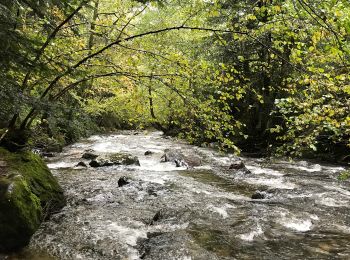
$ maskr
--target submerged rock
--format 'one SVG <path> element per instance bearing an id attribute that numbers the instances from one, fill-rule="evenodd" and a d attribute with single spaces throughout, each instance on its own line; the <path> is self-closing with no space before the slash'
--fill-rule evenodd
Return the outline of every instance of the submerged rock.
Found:
<path id="1" fill-rule="evenodd" d="M 88 164 L 92 167 L 101 167 L 117 165 L 135 165 L 140 166 L 140 163 L 138 158 L 137 157 L 127 153 L 117 153 L 113 154 L 110 154 L 99 156 Z"/>
<path id="2" fill-rule="evenodd" d="M 235 170 L 242 173 L 246 174 L 250 174 L 251 172 L 245 165 L 243 162 L 244 161 L 237 160 L 239 161 L 232 162 L 229 167 L 229 170 Z"/>
<path id="3" fill-rule="evenodd" d="M 158 196 L 157 191 L 155 187 L 148 187 L 147 190 L 148 195 L 156 197 Z"/>
<path id="4" fill-rule="evenodd" d="M 188 167 L 188 165 L 184 160 L 178 159 L 180 160 L 176 159 L 174 161 L 176 165 L 176 167 Z"/>
<path id="5" fill-rule="evenodd" d="M 150 223 L 150 225 L 154 225 L 155 223 L 156 222 L 160 220 L 163 216 L 164 215 L 163 210 L 158 210 L 160 211 L 157 211 L 155 215 L 153 217 Z"/>
<path id="6" fill-rule="evenodd" d="M 86 163 L 81 161 L 82 162 L 80 162 L 75 166 L 78 167 L 87 167 L 87 164 Z"/>
<path id="7" fill-rule="evenodd" d="M 123 177 L 119 178 L 118 183 L 118 187 L 122 187 L 130 183 L 128 179 L 126 178 L 128 177 L 122 176 Z"/>
<path id="8" fill-rule="evenodd" d="M 244 168 L 245 168 L 245 166 L 243 162 L 241 161 L 236 161 L 230 164 L 229 169 L 234 169 L 238 170 Z"/>
<path id="9" fill-rule="evenodd" d="M 52 213 L 56 212 L 65 205 L 65 201 L 62 190 L 56 180 L 40 157 L 30 152 L 11 153 L 0 147 L 0 156 L 3 166 L 0 170 L 0 251 L 11 251 L 19 249 L 27 245 L 31 237 L 38 228 L 41 222 Z"/>
<path id="10" fill-rule="evenodd" d="M 144 155 L 147 156 L 154 154 L 154 152 L 148 150 L 148 151 L 145 152 Z"/>
<path id="11" fill-rule="evenodd" d="M 266 194 L 262 192 L 258 191 L 254 193 L 251 197 L 253 199 L 265 199 L 266 198 Z"/>

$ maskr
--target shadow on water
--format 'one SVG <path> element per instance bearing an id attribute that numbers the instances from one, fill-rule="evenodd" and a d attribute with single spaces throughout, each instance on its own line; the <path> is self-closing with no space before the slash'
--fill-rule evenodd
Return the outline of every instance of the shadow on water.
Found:
<path id="1" fill-rule="evenodd" d="M 4 256 L 3 257 L 0 253 L 0 260 L 57 260 L 57 258 L 51 256 L 46 253 L 38 251 L 33 251 L 28 249 L 24 249 L 19 252 L 12 254 Z"/>

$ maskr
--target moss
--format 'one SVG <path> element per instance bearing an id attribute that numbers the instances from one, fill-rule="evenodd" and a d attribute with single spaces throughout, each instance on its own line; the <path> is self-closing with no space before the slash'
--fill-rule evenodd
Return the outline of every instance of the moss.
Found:
<path id="1" fill-rule="evenodd" d="M 18 175 L 14 179 L 9 181 L 9 185 L 4 197 L 0 201 L 0 206 L 1 210 L 0 215 L 0 242 L 1 240 L 0 250 L 14 250 L 21 247 L 27 243 L 32 235 L 39 226 L 42 220 L 42 210 L 39 198 L 31 192 L 28 184 L 24 179 L 24 178 Z"/>
<path id="2" fill-rule="evenodd" d="M 60 208 L 64 205 L 64 201 L 63 192 L 56 179 L 51 173 L 47 166 L 39 156 L 30 152 L 23 152 L 15 154 L 10 153 L 5 150 L 0 148 L 0 156 L 4 155 L 8 163 L 11 172 L 12 171 L 19 172 L 30 186 L 32 192 L 40 198 L 41 204 L 43 208 L 48 209 L 50 212 L 55 211 L 56 208 Z"/>
<path id="3" fill-rule="evenodd" d="M 339 174 L 338 179 L 339 180 L 344 181 L 350 179 L 350 170 L 346 170 L 348 171 L 344 171 Z"/>
<path id="4" fill-rule="evenodd" d="M 0 159 L 6 162 L 6 167 L 0 167 L 0 251 L 4 251 L 15 250 L 24 246 L 28 243 L 31 236 L 39 226 L 42 220 L 48 215 L 64 206 L 65 202 L 62 190 L 56 180 L 40 157 L 29 152 L 11 153 L 0 147 Z"/>

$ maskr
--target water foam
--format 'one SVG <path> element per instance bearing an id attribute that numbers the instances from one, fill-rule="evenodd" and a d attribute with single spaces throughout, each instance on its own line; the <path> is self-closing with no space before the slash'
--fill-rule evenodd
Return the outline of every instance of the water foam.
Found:
<path id="1" fill-rule="evenodd" d="M 300 232 L 305 232 L 311 230 L 312 225 L 313 225 L 310 219 L 305 220 L 291 219 L 293 220 L 289 220 L 286 222 L 282 222 L 281 224 L 286 227 Z"/>
<path id="2" fill-rule="evenodd" d="M 283 173 L 280 172 L 272 169 L 259 167 L 254 166 L 250 165 L 246 165 L 247 169 L 251 171 L 254 174 L 259 175 L 263 174 L 275 176 L 283 176 Z"/>
<path id="3" fill-rule="evenodd" d="M 227 209 L 234 208 L 235 208 L 235 206 L 228 204 L 223 205 L 222 207 L 218 207 L 211 205 L 208 206 L 207 209 L 213 212 L 217 213 L 224 219 L 225 219 L 229 216 L 228 215 Z"/>
<path id="4" fill-rule="evenodd" d="M 244 180 L 244 181 L 251 184 L 265 185 L 270 187 L 280 189 L 284 189 L 291 190 L 297 188 L 297 185 L 293 183 L 285 181 L 283 178 L 266 178 L 262 179 L 258 178 L 248 178 Z"/>
<path id="5" fill-rule="evenodd" d="M 258 224 L 255 229 L 248 233 L 242 234 L 238 236 L 239 238 L 245 241 L 253 241 L 255 237 L 256 237 L 263 234 L 265 232 L 261 229 L 263 228 Z"/>
<path id="6" fill-rule="evenodd" d="M 316 221 L 318 220 L 318 216 L 310 214 L 307 218 L 299 218 L 290 214 L 289 212 L 281 212 L 281 217 L 278 221 L 280 224 L 289 229 L 291 229 L 300 232 L 306 232 L 312 229 L 313 224 L 312 220 Z"/>
<path id="7" fill-rule="evenodd" d="M 51 169 L 55 169 L 70 168 L 74 167 L 74 164 L 70 162 L 66 162 L 62 161 L 63 162 L 59 162 L 51 163 L 47 164 L 48 168 Z"/>

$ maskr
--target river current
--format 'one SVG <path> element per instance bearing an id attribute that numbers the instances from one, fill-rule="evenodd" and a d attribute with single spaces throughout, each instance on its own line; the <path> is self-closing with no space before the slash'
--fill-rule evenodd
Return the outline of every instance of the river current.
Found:
<path id="1" fill-rule="evenodd" d="M 319 164 L 301 161 L 241 158 L 251 173 L 229 170 L 230 165 L 237 157 L 210 149 L 193 146 L 163 136 L 158 132 L 120 132 L 115 134 L 94 136 L 66 148 L 56 157 L 48 160 L 48 165 L 63 187 L 67 200 L 67 206 L 44 223 L 33 237 L 29 246 L 23 252 L 4 258 L 37 260 L 58 259 L 142 259 L 163 260 L 178 259 L 182 260 L 233 259 L 350 259 L 350 186 L 348 181 L 339 181 L 337 177 L 344 167 Z M 76 167 L 83 153 L 89 149 L 97 153 L 127 152 L 140 158 L 140 166 L 116 166 L 96 168 Z M 160 162 L 165 149 L 177 149 L 188 157 L 194 157 L 201 161 L 201 165 L 193 168 L 177 167 L 173 162 Z M 118 188 L 118 181 L 124 175 L 131 183 Z M 256 199 L 252 199 L 253 194 L 261 194 Z M 145 155 L 145 151 L 152 151 L 151 155 Z"/>

